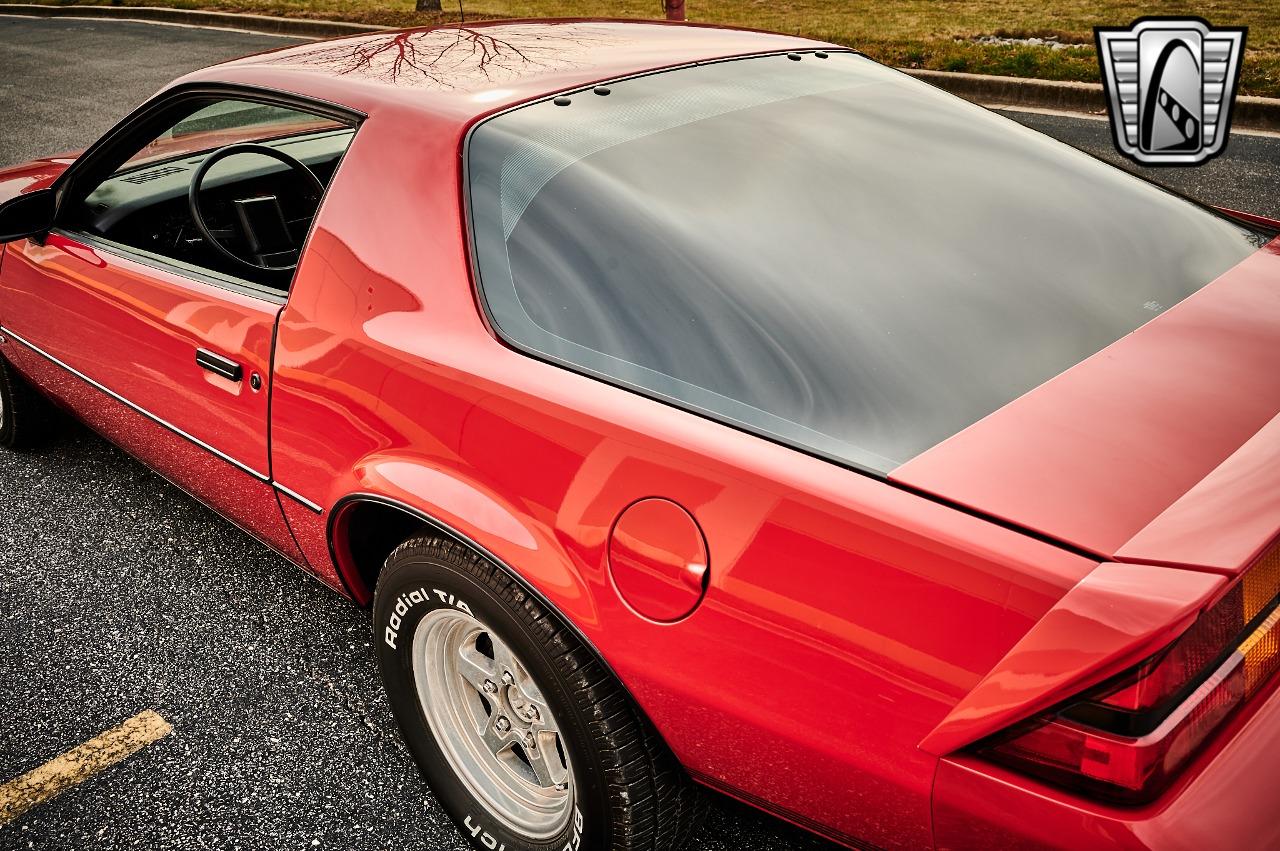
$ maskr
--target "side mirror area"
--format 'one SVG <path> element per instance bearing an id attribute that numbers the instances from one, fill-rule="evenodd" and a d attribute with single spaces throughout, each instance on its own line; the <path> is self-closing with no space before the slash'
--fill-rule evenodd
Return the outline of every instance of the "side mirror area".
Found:
<path id="1" fill-rule="evenodd" d="M 0 204 L 0 244 L 47 233 L 52 228 L 57 206 L 56 192 L 51 188 L 44 188 L 16 196 Z"/>

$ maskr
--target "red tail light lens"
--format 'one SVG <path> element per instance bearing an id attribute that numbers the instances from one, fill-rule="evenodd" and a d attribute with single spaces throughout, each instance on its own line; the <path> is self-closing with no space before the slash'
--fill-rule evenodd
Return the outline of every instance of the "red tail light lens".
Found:
<path id="1" fill-rule="evenodd" d="M 978 751 L 988 758 L 1044 778 L 1107 797 L 1133 802 L 1148 800 L 1159 793 L 1194 752 L 1236 707 L 1253 695 L 1280 666 L 1280 550 L 1269 551 L 1170 647 L 1133 669 L 1053 712 L 979 745 Z"/>

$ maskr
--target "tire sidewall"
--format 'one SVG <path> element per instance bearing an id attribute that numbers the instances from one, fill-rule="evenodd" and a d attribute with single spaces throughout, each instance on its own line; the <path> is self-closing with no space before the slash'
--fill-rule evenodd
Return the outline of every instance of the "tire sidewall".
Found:
<path id="1" fill-rule="evenodd" d="M 391 557 L 379 580 L 373 611 L 375 645 L 382 678 L 405 742 L 440 803 L 475 848 L 514 851 L 568 851 L 608 847 L 608 805 L 598 756 L 594 751 L 588 720 L 579 708 L 545 648 L 535 639 L 509 603 L 490 587 L 435 556 L 412 552 Z M 472 614 L 516 654 L 538 685 L 560 728 L 573 771 L 574 802 L 569 821 L 557 836 L 537 841 L 513 832 L 475 798 L 455 772 L 435 738 L 421 706 L 412 665 L 413 636 L 418 625 L 429 612 L 448 608 Z"/>

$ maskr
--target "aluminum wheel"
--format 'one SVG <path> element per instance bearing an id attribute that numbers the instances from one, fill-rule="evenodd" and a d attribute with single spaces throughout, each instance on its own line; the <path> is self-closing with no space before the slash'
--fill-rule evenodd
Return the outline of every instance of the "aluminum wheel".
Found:
<path id="1" fill-rule="evenodd" d="M 477 619 L 459 610 L 438 609 L 425 616 L 415 629 L 412 647 L 413 673 L 421 706 L 431 730 L 455 773 L 490 813 L 508 828 L 532 838 L 547 838 L 559 832 L 571 817 L 574 788 L 567 751 L 558 725 L 527 668 L 496 635 Z"/>

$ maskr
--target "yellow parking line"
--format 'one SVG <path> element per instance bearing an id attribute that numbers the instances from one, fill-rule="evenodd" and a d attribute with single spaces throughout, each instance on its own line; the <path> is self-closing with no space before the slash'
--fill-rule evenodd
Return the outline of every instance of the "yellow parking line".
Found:
<path id="1" fill-rule="evenodd" d="M 154 711 L 146 710 L 92 739 L 68 751 L 39 767 L 0 786 L 0 826 L 7 824 L 27 811 L 119 762 L 146 746 L 168 735 L 173 727 Z"/>

